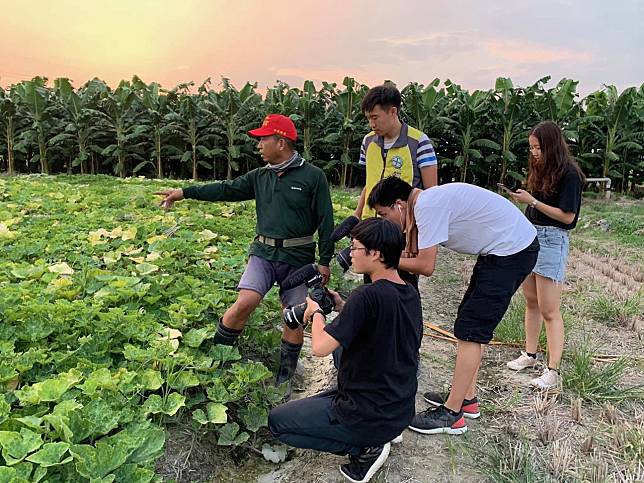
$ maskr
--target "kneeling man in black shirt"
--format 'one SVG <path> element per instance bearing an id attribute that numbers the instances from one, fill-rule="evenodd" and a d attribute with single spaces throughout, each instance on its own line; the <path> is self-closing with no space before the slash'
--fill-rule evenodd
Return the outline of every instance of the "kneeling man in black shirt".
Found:
<path id="1" fill-rule="evenodd" d="M 304 318 L 312 322 L 312 351 L 315 356 L 326 357 L 341 345 L 343 352 L 338 371 L 337 389 L 275 407 L 269 414 L 269 429 L 276 438 L 289 445 L 349 456 L 349 463 L 340 466 L 340 473 L 352 482 L 367 482 L 388 458 L 391 440 L 398 437 L 415 415 L 417 357 L 422 337 L 422 311 L 418 292 L 399 277 L 397 268 L 404 245 L 401 231 L 396 225 L 386 219 L 370 218 L 359 223 L 352 232 L 351 254 L 353 271 L 369 275 L 373 282 L 353 290 L 345 304 L 337 293 L 332 292 L 339 315 L 328 326 L 318 304 L 308 298 Z"/>

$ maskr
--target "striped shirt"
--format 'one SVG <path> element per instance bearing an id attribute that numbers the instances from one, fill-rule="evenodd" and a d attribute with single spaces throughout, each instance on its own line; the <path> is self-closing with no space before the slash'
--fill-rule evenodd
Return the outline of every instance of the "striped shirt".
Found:
<path id="1" fill-rule="evenodd" d="M 418 142 L 416 157 L 416 164 L 419 169 L 423 168 L 427 166 L 437 165 L 437 158 L 431 141 L 427 135 L 423 133 Z M 369 134 L 364 137 L 361 145 L 359 161 L 359 165 L 366 165 L 366 153 L 365 149 L 367 138 L 371 137 Z M 385 143 L 383 155 L 386 156 L 388 149 L 395 144 L 397 139 L 389 143 Z"/>

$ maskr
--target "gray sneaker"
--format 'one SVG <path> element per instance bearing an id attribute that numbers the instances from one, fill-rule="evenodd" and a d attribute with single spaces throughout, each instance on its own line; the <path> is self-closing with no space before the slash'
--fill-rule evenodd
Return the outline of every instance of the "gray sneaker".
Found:
<path id="1" fill-rule="evenodd" d="M 436 408 L 430 408 L 416 415 L 408 427 L 412 430 L 424 434 L 439 434 L 443 433 L 455 435 L 464 434 L 467 430 L 467 426 L 461 409 L 458 415 L 454 415 L 442 405 Z"/>

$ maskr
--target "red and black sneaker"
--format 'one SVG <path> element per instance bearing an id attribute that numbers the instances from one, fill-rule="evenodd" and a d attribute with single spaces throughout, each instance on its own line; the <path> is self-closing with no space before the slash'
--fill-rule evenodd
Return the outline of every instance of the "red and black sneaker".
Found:
<path id="1" fill-rule="evenodd" d="M 480 405 L 476 396 L 471 399 L 464 399 L 462 406 L 464 417 L 470 419 L 478 419 L 480 416 Z M 424 399 L 430 404 L 437 407 L 445 403 L 450 393 L 444 394 L 446 393 L 432 392 L 431 391 L 423 394 Z"/>
<path id="2" fill-rule="evenodd" d="M 462 409 L 456 416 L 442 405 L 436 408 L 430 408 L 416 415 L 408 427 L 412 430 L 424 434 L 439 434 L 443 433 L 457 435 L 465 433 L 468 429 L 464 418 Z"/>

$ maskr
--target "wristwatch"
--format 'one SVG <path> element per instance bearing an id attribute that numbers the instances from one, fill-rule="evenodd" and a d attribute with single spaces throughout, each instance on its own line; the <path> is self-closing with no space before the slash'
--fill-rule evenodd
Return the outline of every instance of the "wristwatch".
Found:
<path id="1" fill-rule="evenodd" d="M 311 316 L 311 323 L 313 320 L 313 316 L 317 313 L 321 314 L 325 320 L 326 322 L 326 315 L 322 309 L 320 308 L 314 311 Z"/>
<path id="2" fill-rule="evenodd" d="M 539 202 L 537 199 L 534 199 L 531 203 L 530 201 L 530 206 L 534 208 L 536 208 L 536 207 Z"/>

